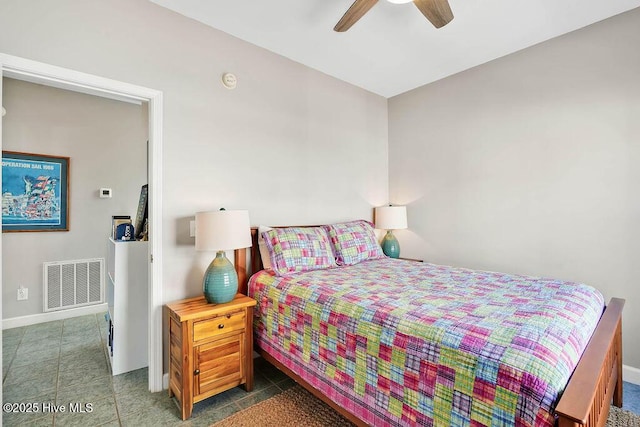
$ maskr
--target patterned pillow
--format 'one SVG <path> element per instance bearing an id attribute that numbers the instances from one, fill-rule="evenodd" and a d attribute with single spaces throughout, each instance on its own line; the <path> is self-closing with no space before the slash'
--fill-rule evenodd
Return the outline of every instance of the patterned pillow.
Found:
<path id="1" fill-rule="evenodd" d="M 328 232 L 335 252 L 336 260 L 338 265 L 353 265 L 365 260 L 384 258 L 384 254 L 374 232 L 373 224 L 364 220 L 358 220 L 349 222 L 330 225 L 325 226 Z"/>
<path id="2" fill-rule="evenodd" d="M 334 256 L 326 230 L 321 227 L 289 227 L 287 228 L 275 228 L 262 233 L 271 261 L 271 266 L 276 275 L 280 276 L 296 272 L 334 267 L 336 266 Z"/>
<path id="3" fill-rule="evenodd" d="M 263 232 L 271 230 L 274 228 L 261 225 L 258 228 L 258 243 L 259 251 L 264 271 L 265 270 L 271 270 L 271 261 L 269 252 L 263 236 Z"/>

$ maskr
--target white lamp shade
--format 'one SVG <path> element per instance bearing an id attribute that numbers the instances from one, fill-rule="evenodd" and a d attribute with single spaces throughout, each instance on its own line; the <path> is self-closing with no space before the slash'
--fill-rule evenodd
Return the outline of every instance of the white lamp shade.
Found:
<path id="1" fill-rule="evenodd" d="M 197 251 L 214 251 L 229 250 L 250 247 L 252 243 L 251 238 L 250 223 L 248 211 L 244 210 L 219 210 L 221 211 L 197 212 L 195 218 L 195 246 Z"/>
<path id="2" fill-rule="evenodd" d="M 375 222 L 376 228 L 388 230 L 403 229 L 407 229 L 407 221 L 406 206 L 383 206 L 375 209 Z"/>

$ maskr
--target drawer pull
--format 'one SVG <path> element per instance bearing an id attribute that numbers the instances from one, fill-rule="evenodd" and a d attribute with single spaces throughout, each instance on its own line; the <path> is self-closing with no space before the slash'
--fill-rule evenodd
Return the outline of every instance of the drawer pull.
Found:
<path id="1" fill-rule="evenodd" d="M 200 374 L 200 370 L 198 369 L 197 368 L 194 372 L 194 375 L 198 375 Z"/>
<path id="2" fill-rule="evenodd" d="M 246 328 L 247 318 L 245 311 L 235 311 L 230 313 L 222 313 L 218 315 L 193 322 L 193 341 L 200 341 L 214 337 L 229 334 L 235 331 L 242 331 Z"/>

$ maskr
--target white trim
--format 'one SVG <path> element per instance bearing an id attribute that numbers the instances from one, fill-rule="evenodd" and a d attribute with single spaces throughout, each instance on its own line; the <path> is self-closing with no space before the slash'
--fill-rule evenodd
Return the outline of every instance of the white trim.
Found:
<path id="1" fill-rule="evenodd" d="M 640 369 L 632 367 L 627 365 L 623 365 L 623 381 L 628 382 L 636 385 L 640 385 Z"/>
<path id="2" fill-rule="evenodd" d="M 2 320 L 2 330 L 25 326 L 65 319 L 92 314 L 107 312 L 108 308 L 106 303 L 100 304 L 50 312 L 12 318 Z"/>
<path id="3" fill-rule="evenodd" d="M 169 387 L 169 374 L 167 373 L 163 375 L 163 387 L 164 389 L 168 389 Z"/>
<path id="4" fill-rule="evenodd" d="M 45 85 L 103 97 L 137 103 L 151 99 L 156 95 L 158 91 L 85 73 L 56 66 L 0 53 L 0 62 L 2 66 L 3 74 L 9 77 Z"/>
<path id="5" fill-rule="evenodd" d="M 162 390 L 163 375 L 162 308 L 162 249 L 162 175 L 163 101 L 162 92 L 152 89 L 35 61 L 6 54 L 0 52 L 0 80 L 4 74 L 11 77 L 83 93 L 131 102 L 147 101 L 149 105 L 149 197 L 149 260 L 154 259 L 149 264 L 149 337 L 148 341 L 149 351 L 149 391 L 156 392 Z M 0 150 L 2 146 L 2 137 L 0 132 Z"/>
<path id="6" fill-rule="evenodd" d="M 149 284 L 151 288 L 149 294 L 148 321 L 150 326 L 148 333 L 149 389 L 153 392 L 163 391 L 163 345 L 162 324 L 163 304 L 162 265 L 162 147 L 163 99 L 162 92 L 157 92 L 149 101 L 149 171 L 148 182 L 152 184 L 149 187 L 149 222 L 150 226 L 149 239 L 149 277 L 154 279 Z"/>

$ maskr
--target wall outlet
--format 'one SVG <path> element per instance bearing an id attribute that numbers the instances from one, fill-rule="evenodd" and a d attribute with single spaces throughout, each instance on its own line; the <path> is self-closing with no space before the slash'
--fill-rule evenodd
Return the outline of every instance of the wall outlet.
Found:
<path id="1" fill-rule="evenodd" d="M 27 300 L 28 298 L 28 288 L 26 288 L 20 287 L 17 291 L 17 300 Z"/>

